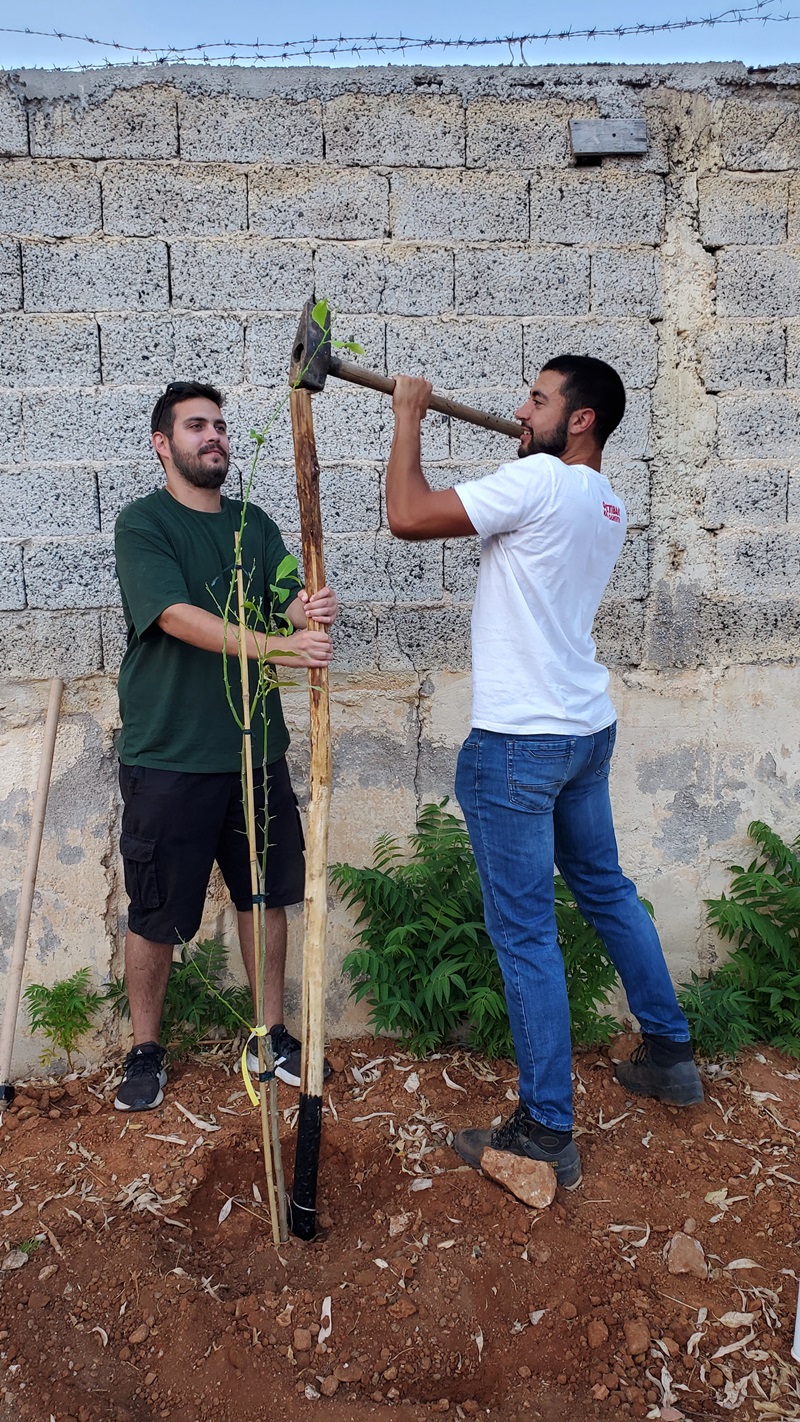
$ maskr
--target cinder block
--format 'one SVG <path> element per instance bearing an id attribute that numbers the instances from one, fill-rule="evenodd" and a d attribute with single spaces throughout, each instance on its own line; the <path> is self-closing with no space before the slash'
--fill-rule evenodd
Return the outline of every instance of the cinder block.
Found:
<path id="1" fill-rule="evenodd" d="M 441 669 L 466 670 L 470 665 L 470 611 L 469 607 L 448 606 L 416 609 L 388 608 L 378 618 L 378 652 L 380 669 L 386 671 L 412 667 L 418 672 Z"/>
<path id="2" fill-rule="evenodd" d="M 526 380 L 532 383 L 541 367 L 550 359 L 564 353 L 594 356 L 607 362 L 617 370 L 627 389 L 649 388 L 655 383 L 658 367 L 658 331 L 652 324 L 643 320 L 590 322 L 583 320 L 535 321 L 524 326 L 524 365 Z"/>
<path id="3" fill-rule="evenodd" d="M 419 603 L 440 602 L 442 598 L 442 549 L 439 543 L 403 543 L 385 534 L 334 536 L 326 539 L 326 575 L 331 586 L 335 588 L 341 601 L 346 604 L 371 603 Z"/>
<path id="4" fill-rule="evenodd" d="M 0 221 L 3 233 L 49 237 L 64 237 L 93 234 L 101 228 L 100 185 L 94 165 L 78 162 L 34 162 L 27 160 L 11 160 L 0 163 Z"/>
<path id="5" fill-rule="evenodd" d="M 22 243 L 22 256 L 26 310 L 39 312 L 44 311 L 159 310 L 167 306 L 169 298 L 167 247 L 160 242 L 136 240 L 121 241 L 107 239 L 96 242 L 66 242 L 58 244 Z"/>
<path id="6" fill-rule="evenodd" d="M 607 586 L 605 598 L 622 602 L 641 600 L 648 595 L 650 584 L 649 538 L 645 531 L 629 533 L 623 546 L 620 556 Z"/>
<path id="7" fill-rule="evenodd" d="M 454 602 L 471 604 L 474 599 L 480 559 L 480 541 L 475 538 L 461 538 L 447 541 L 444 546 L 444 591 L 450 595 Z"/>
<path id="8" fill-rule="evenodd" d="M 388 94 L 347 94 L 334 98 L 325 105 L 324 117 L 326 158 L 333 163 L 358 166 L 420 167 L 434 168 L 463 165 L 465 138 L 464 110 L 461 99 L 455 96 Z"/>
<path id="9" fill-rule="evenodd" d="M 650 525 L 651 505 L 650 472 L 649 465 L 641 461 L 616 459 L 613 456 L 604 462 L 603 472 L 608 476 L 614 490 L 623 500 L 627 513 L 628 529 L 646 528 Z"/>
<path id="10" fill-rule="evenodd" d="M 115 676 L 118 672 L 127 646 L 127 629 L 121 605 L 101 610 L 100 617 L 102 648 L 103 670 Z"/>
<path id="11" fill-rule="evenodd" d="M 704 245 L 711 247 L 751 244 L 762 246 L 786 241 L 788 205 L 788 177 L 768 179 L 752 175 L 726 173 L 700 180 L 698 184 L 700 234 Z"/>
<path id="12" fill-rule="evenodd" d="M 257 99 L 236 95 L 193 95 L 181 93 L 178 100 L 181 158 L 186 161 L 219 161 L 224 162 L 292 164 L 321 162 L 324 157 L 322 106 L 316 98 L 298 102 L 283 99 L 273 94 Z"/>
<path id="13" fill-rule="evenodd" d="M 790 523 L 800 523 L 800 470 L 793 468 L 789 471 L 787 516 Z"/>
<path id="14" fill-rule="evenodd" d="M 645 621 L 645 601 L 616 601 L 607 594 L 599 608 L 593 629 L 593 635 L 597 648 L 598 661 L 607 666 L 619 668 L 639 666 L 644 657 Z"/>
<path id="15" fill-rule="evenodd" d="M 313 168 L 269 168 L 252 170 L 249 177 L 249 225 L 252 231 L 276 238 L 307 238 L 345 240 L 381 238 L 387 235 L 389 195 L 389 179 L 377 173 L 351 169 Z"/>
<path id="16" fill-rule="evenodd" d="M 91 159 L 152 159 L 178 157 L 177 105 L 174 93 L 165 86 L 155 84 L 131 89 L 120 88 L 100 100 L 87 103 L 73 100 L 53 101 L 45 107 L 30 109 L 31 153 L 37 157 L 69 157 Z"/>
<path id="17" fill-rule="evenodd" d="M 119 589 L 115 571 L 113 537 L 99 534 L 92 537 L 32 541 L 25 546 L 24 566 L 28 605 L 35 609 L 58 609 L 101 608 L 118 603 Z"/>
<path id="18" fill-rule="evenodd" d="M 589 304 L 590 259 L 588 253 L 571 249 L 545 249 L 526 247 L 467 248 L 455 252 L 456 308 L 458 312 L 522 317 L 538 315 L 577 315 L 585 313 Z"/>
<path id="19" fill-rule="evenodd" d="M 702 522 L 704 528 L 713 530 L 737 525 L 758 526 L 785 523 L 787 515 L 787 493 L 789 472 L 786 467 L 751 466 L 745 463 L 717 465 L 709 471 L 706 482 Z"/>
<path id="20" fill-rule="evenodd" d="M 800 393 L 766 393 L 752 395 L 720 396 L 718 402 L 718 451 L 723 458 L 734 459 L 746 458 L 782 461 L 800 453 Z"/>
<path id="21" fill-rule="evenodd" d="M 236 318 L 212 317 L 145 317 L 126 315 L 104 317 L 100 323 L 104 383 L 148 384 L 154 387 L 173 379 L 205 380 L 222 387 L 241 384 L 243 377 L 244 327 Z"/>
<path id="22" fill-rule="evenodd" d="M 701 659 L 706 665 L 726 667 L 745 664 L 763 665 L 773 661 L 795 662 L 800 641 L 800 599 L 774 596 L 759 600 L 737 597 L 706 596 L 701 601 L 695 619 L 696 633 Z"/>
<path id="23" fill-rule="evenodd" d="M 18 453 L 22 434 L 22 401 L 18 396 L 10 395 L 0 400 L 0 463 L 9 464 L 18 462 L 19 457 Z"/>
<path id="24" fill-rule="evenodd" d="M 109 163 L 102 176 L 104 231 L 117 236 L 182 236 L 209 237 L 247 230 L 247 178 L 243 171 L 232 166 L 197 165 Z"/>
<path id="25" fill-rule="evenodd" d="M 391 373 L 423 374 L 438 388 L 448 390 L 468 384 L 504 388 L 519 381 L 522 374 L 522 331 L 518 322 L 504 321 L 450 320 L 433 323 L 419 319 L 391 320 L 387 325 L 387 365 Z"/>
<path id="26" fill-rule="evenodd" d="M 451 309 L 453 304 L 453 253 L 444 249 L 419 247 L 400 244 L 334 243 L 316 248 L 314 257 L 315 289 L 319 295 L 327 297 L 333 309 L 341 308 L 349 311 L 401 315 L 439 315 Z"/>
<path id="27" fill-rule="evenodd" d="M 451 457 L 459 463 L 474 464 L 484 473 L 491 472 L 504 462 L 516 459 L 518 444 L 514 439 L 454 419 L 451 425 Z M 453 389 L 448 392 L 456 400 L 501 417 L 513 420 L 515 412 L 527 397 L 527 389 L 521 383 L 501 389 L 469 388 Z"/>
<path id="28" fill-rule="evenodd" d="M 135 499 L 143 497 L 164 485 L 164 473 L 154 453 L 150 448 L 149 455 L 143 455 L 140 461 L 127 461 L 123 464 L 104 466 L 97 471 L 98 500 L 100 525 L 101 532 L 113 534 L 115 521 L 120 511 Z M 229 491 L 233 497 L 238 497 L 238 487 L 234 485 Z"/>
<path id="29" fill-rule="evenodd" d="M 29 150 L 28 129 L 28 122 L 23 104 L 16 94 L 12 93 L 6 82 L 0 86 L 0 157 L 27 156 Z"/>
<path id="30" fill-rule="evenodd" d="M 700 344 L 702 377 L 708 391 L 715 392 L 742 388 L 765 389 L 784 385 L 786 380 L 786 337 L 783 325 L 756 323 L 741 320 L 736 322 L 720 321 L 702 336 Z"/>
<path id="31" fill-rule="evenodd" d="M 279 386 L 287 381 L 291 355 L 298 324 L 299 310 L 296 314 L 281 316 L 251 317 L 247 324 L 246 341 L 246 378 L 250 384 Z M 354 341 L 364 347 L 364 356 L 358 356 L 345 350 L 334 352 L 350 363 L 365 366 L 380 373 L 385 372 L 386 333 L 384 320 L 360 316 L 340 315 L 334 311 L 333 324 L 333 338 Z M 325 395 L 340 384 L 331 377 L 331 386 L 326 385 Z"/>
<path id="32" fill-rule="evenodd" d="M 289 388 L 288 383 L 276 389 L 248 387 L 230 392 L 224 407 L 230 441 L 232 463 L 241 467 L 244 485 L 249 479 L 256 446 L 250 436 L 251 430 L 265 434 L 266 442 L 259 455 L 258 466 L 268 466 L 274 461 L 289 463 L 293 461 L 294 453 L 288 401 Z M 315 405 L 315 416 L 317 442 L 319 447 L 319 405 Z M 232 475 L 232 491 L 237 497 Z M 320 458 L 324 457 L 320 447 Z"/>
<path id="33" fill-rule="evenodd" d="M 608 250 L 593 252 L 591 259 L 591 308 L 593 313 L 602 316 L 642 317 L 659 317 L 663 309 L 660 267 L 652 250 L 632 248 L 613 248 Z"/>
<path id="34" fill-rule="evenodd" d="M 93 471 L 59 466 L 51 469 L 5 474 L 0 475 L 0 537 L 23 539 L 54 535 L 67 535 L 100 531 L 96 478 Z"/>
<path id="35" fill-rule="evenodd" d="M 174 242 L 170 247 L 173 306 L 194 309 L 231 311 L 246 310 L 289 311 L 299 313 L 306 295 L 313 290 L 312 254 L 309 248 L 284 242 L 273 242 L 258 238 L 242 238 L 223 242 Z"/>
<path id="36" fill-rule="evenodd" d="M 564 166 L 572 159 L 568 125 L 571 118 L 588 118 L 596 114 L 596 104 L 578 101 L 567 102 L 536 96 L 525 95 L 515 99 L 479 98 L 468 104 L 466 112 L 467 144 L 467 167 L 523 169 Z"/>
<path id="37" fill-rule="evenodd" d="M 5 311 L 18 310 L 22 304 L 22 274 L 20 248 L 19 243 L 14 241 L 0 241 L 0 310 Z"/>
<path id="38" fill-rule="evenodd" d="M 340 611 L 334 630 L 334 671 L 339 672 L 371 672 L 378 668 L 378 619 L 372 609 L 344 607 Z"/>
<path id="39" fill-rule="evenodd" d="M 620 426 L 609 439 L 604 451 L 604 459 L 612 470 L 616 461 L 621 458 L 637 460 L 648 459 L 652 456 L 652 416 L 650 395 L 648 391 L 629 390 L 627 394 L 626 412 Z"/>
<path id="40" fill-rule="evenodd" d="M 99 350 L 96 322 L 86 317 L 44 317 L 25 314 L 0 317 L 0 386 L 12 387 L 89 384 L 99 381 Z"/>
<path id="41" fill-rule="evenodd" d="M 47 612 L 6 613 L 0 619 L 0 673 L 6 676 L 24 678 L 41 678 L 59 676 L 69 680 L 101 671 L 103 666 L 100 624 L 98 612 Z"/>
<path id="42" fill-rule="evenodd" d="M 797 597 L 800 586 L 800 534 L 796 531 L 771 531 L 722 531 L 716 539 L 717 576 L 720 594 L 741 596 L 743 600 L 778 597 Z"/>
<path id="43" fill-rule="evenodd" d="M 3 540 L 0 543 L 0 610 L 5 611 L 25 608 L 26 603 L 25 586 L 23 578 L 22 553 L 22 544 Z"/>
<path id="44" fill-rule="evenodd" d="M 317 446 L 320 459 L 327 462 L 388 458 L 394 425 L 390 399 L 368 390 L 354 390 L 337 382 L 315 400 L 315 419 Z M 447 459 L 450 454 L 448 421 L 443 416 L 431 413 L 424 420 L 422 430 L 423 460 Z"/>
<path id="45" fill-rule="evenodd" d="M 152 392 L 138 389 L 103 387 L 99 389 L 53 390 L 26 395 L 24 399 L 24 455 L 30 463 L 63 461 L 65 452 L 64 433 L 70 431 L 70 455 L 74 460 L 92 462 L 147 457 L 150 447 L 150 415 L 154 401 Z"/>
<path id="46" fill-rule="evenodd" d="M 380 525 L 380 487 L 383 466 L 376 464 L 326 464 L 322 465 L 320 475 L 320 504 L 324 536 L 363 532 L 376 533 Z M 277 463 L 268 458 L 258 469 L 252 487 L 251 499 L 267 511 L 284 533 L 299 534 L 300 525 L 296 486 L 295 465 Z"/>
<path id="47" fill-rule="evenodd" d="M 786 382 L 788 386 L 793 387 L 800 386 L 800 323 L 789 322 L 786 328 Z"/>
<path id="48" fill-rule="evenodd" d="M 441 603 L 443 595 L 443 547 L 440 541 L 410 542 L 397 539 L 390 535 L 379 534 L 376 543 L 376 559 L 386 556 L 386 568 L 394 604 Z"/>
<path id="49" fill-rule="evenodd" d="M 447 241 L 527 241 L 529 234 L 528 180 L 516 173 L 456 172 L 429 171 L 425 172 L 401 172 L 393 175 L 390 209 L 392 235 L 398 240 Z"/>
<path id="50" fill-rule="evenodd" d="M 541 242 L 575 243 L 580 246 L 596 242 L 607 246 L 658 243 L 662 237 L 665 209 L 664 180 L 659 176 L 632 174 L 610 168 L 589 168 L 539 176 L 531 182 L 531 236 Z"/>
<path id="51" fill-rule="evenodd" d="M 800 115 L 793 97 L 782 100 L 770 98 L 763 100 L 749 96 L 745 99 L 731 98 L 724 102 L 719 132 L 722 161 L 726 168 L 758 171 L 782 171 L 794 169 L 800 138 Z"/>
<path id="52" fill-rule="evenodd" d="M 773 317 L 791 317 L 800 315 L 800 253 L 788 250 L 743 248 L 721 250 L 717 257 L 718 271 L 716 291 L 717 314 L 722 317 L 753 317 L 764 320 Z"/>

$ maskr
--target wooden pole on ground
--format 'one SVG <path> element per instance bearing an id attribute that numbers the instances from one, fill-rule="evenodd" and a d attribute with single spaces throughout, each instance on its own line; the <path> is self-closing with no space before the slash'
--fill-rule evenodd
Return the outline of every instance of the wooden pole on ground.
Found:
<path id="1" fill-rule="evenodd" d="M 327 668 L 313 668 L 308 671 L 310 706 L 310 794 L 307 815 L 302 1014 L 302 1068 L 291 1218 L 292 1232 L 301 1239 L 312 1239 L 316 1232 L 316 1192 L 321 1138 L 324 1053 L 324 1009 L 327 908 L 328 831 L 331 787 L 330 714 Z M 319 469 L 314 435 L 311 394 L 305 389 L 292 389 L 290 399 L 301 528 L 305 586 L 310 595 L 325 586 L 322 527 L 319 496 Z M 309 627 L 315 630 L 318 625 L 310 620 Z"/>
<path id="2" fill-rule="evenodd" d="M 264 912 L 262 878 L 259 874 L 256 831 L 250 701 L 249 666 L 246 643 L 245 603 L 240 538 L 238 534 L 235 541 L 235 563 L 237 592 L 238 642 L 242 695 L 243 744 L 244 748 L 246 800 L 246 822 L 250 861 L 255 960 L 256 991 L 255 996 L 256 1026 L 263 1025 L 264 970 Z M 274 1245 L 284 1242 L 289 1237 L 281 1154 L 277 1125 L 277 1092 L 274 1074 L 269 1081 L 269 1101 L 266 1080 L 259 1079 L 259 1096 L 264 1164 Z M 274 1066 L 272 1048 L 265 1037 L 257 1036 L 257 1045 L 260 1078 Z M 265 836 L 267 831 L 265 807 Z"/>
<path id="3" fill-rule="evenodd" d="M 32 908 L 54 753 L 64 682 L 59 677 L 51 680 L 37 785 L 33 806 L 26 861 L 21 886 L 15 934 L 7 980 L 7 992 L 0 1035 L 0 1109 L 14 1100 L 14 1088 L 10 1081 L 11 1064 Z"/>

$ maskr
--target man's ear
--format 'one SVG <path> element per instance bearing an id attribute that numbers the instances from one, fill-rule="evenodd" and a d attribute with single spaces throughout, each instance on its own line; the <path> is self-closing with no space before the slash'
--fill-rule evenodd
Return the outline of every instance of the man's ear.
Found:
<path id="1" fill-rule="evenodd" d="M 571 434 L 578 435 L 592 431 L 596 421 L 596 412 L 590 407 L 586 407 L 574 411 L 571 417 L 569 426 Z"/>
<path id="2" fill-rule="evenodd" d="M 169 442 L 166 435 L 160 431 L 156 431 L 151 436 L 151 443 L 154 450 L 159 457 L 162 458 L 169 455 Z"/>

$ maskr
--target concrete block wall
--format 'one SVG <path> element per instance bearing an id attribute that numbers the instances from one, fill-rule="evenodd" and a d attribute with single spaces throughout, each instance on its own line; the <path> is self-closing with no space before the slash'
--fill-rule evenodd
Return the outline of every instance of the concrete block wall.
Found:
<path id="1" fill-rule="evenodd" d="M 96 846 L 83 891 L 105 924 L 98 961 L 114 956 L 124 909 L 114 854 L 115 676 L 124 642 L 113 569 L 112 524 L 122 505 L 160 482 L 148 440 L 149 410 L 168 379 L 206 377 L 223 386 L 237 464 L 246 480 L 252 453 L 249 430 L 272 424 L 253 490 L 295 543 L 298 529 L 285 373 L 298 311 L 312 289 L 335 307 L 337 333 L 358 338 L 372 368 L 426 373 L 440 389 L 499 413 L 512 413 L 543 360 L 565 349 L 601 355 L 617 366 L 629 389 L 629 413 L 607 450 L 607 469 L 628 507 L 631 535 L 598 617 L 597 643 L 635 725 L 661 726 L 665 704 L 677 709 L 705 772 L 690 778 L 698 812 L 681 805 L 636 818 L 637 784 L 653 774 L 639 731 L 617 790 L 645 888 L 656 900 L 659 875 L 694 909 L 663 906 L 665 941 L 691 963 L 711 953 L 700 902 L 757 812 L 790 834 L 798 831 L 800 735 L 794 710 L 767 776 L 754 715 L 738 738 L 734 767 L 717 714 L 734 684 L 777 698 L 797 654 L 800 614 L 800 213 L 798 68 L 754 73 L 735 64 L 660 68 L 198 70 L 192 67 L 4 75 L 0 90 L 0 679 L 13 729 L 4 757 L 35 723 L 39 680 L 57 672 L 69 678 L 68 713 L 98 727 L 84 758 L 83 816 Z M 315 401 L 328 571 L 342 598 L 335 727 L 340 753 L 334 857 L 368 857 L 372 835 L 409 829 L 421 797 L 451 793 L 454 752 L 469 715 L 468 632 L 478 550 L 472 541 L 402 546 L 388 535 L 381 484 L 393 425 L 388 400 L 332 383 Z M 516 452 L 507 440 L 432 415 L 425 423 L 425 464 L 436 488 L 479 476 Z M 649 154 L 576 167 L 567 138 L 570 118 L 645 118 Z M 17 854 L 29 801 L 28 790 L 10 768 L 5 776 Z M 720 785 L 748 784 L 727 820 L 711 813 Z M 303 772 L 302 697 L 289 696 L 297 770 Z M 684 712 L 701 687 L 704 712 L 695 723 Z M 695 827 L 696 865 L 681 857 Z M 0 921 L 0 964 L 9 941 Z"/>

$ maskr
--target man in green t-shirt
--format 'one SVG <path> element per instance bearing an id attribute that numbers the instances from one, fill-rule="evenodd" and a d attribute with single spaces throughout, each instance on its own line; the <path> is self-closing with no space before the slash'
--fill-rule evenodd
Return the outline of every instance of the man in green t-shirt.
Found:
<path id="1" fill-rule="evenodd" d="M 125 947 L 125 974 L 134 1038 L 115 1100 L 117 1110 L 147 1110 L 161 1103 L 166 1078 L 165 1053 L 158 1039 L 174 944 L 191 940 L 199 928 L 211 869 L 217 861 L 237 910 L 240 946 L 250 985 L 254 989 L 254 948 L 250 868 L 241 792 L 242 734 L 227 698 L 241 711 L 237 629 L 222 620 L 234 564 L 234 542 L 241 526 L 242 504 L 219 493 L 229 466 L 229 443 L 219 390 L 196 382 L 174 382 L 157 401 L 151 420 L 152 444 L 165 472 L 166 486 L 122 509 L 115 526 L 116 562 L 129 638 L 118 681 L 122 727 L 119 749 L 123 811 L 121 847 L 130 906 Z M 256 805 L 260 836 L 267 822 L 266 886 L 267 957 L 264 1014 L 270 1030 L 278 1077 L 300 1085 L 300 1045 L 282 1023 L 287 906 L 304 899 L 303 832 L 284 757 L 289 740 L 276 687 L 253 717 L 252 736 L 256 777 Z M 327 631 L 308 630 L 307 617 L 328 627 L 338 613 L 335 594 L 327 587 L 314 594 L 281 592 L 277 572 L 287 552 L 276 524 L 258 506 L 248 504 L 241 557 L 248 598 L 262 608 L 267 624 L 273 612 L 284 613 L 295 630 L 287 636 L 247 632 L 252 694 L 257 682 L 259 657 L 296 668 L 329 666 L 333 648 Z M 255 1038 L 250 1040 L 247 1065 L 258 1072 Z"/>

